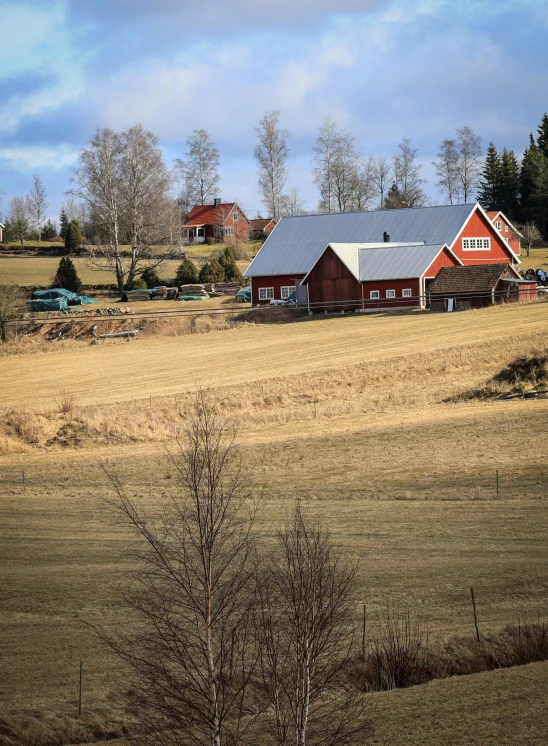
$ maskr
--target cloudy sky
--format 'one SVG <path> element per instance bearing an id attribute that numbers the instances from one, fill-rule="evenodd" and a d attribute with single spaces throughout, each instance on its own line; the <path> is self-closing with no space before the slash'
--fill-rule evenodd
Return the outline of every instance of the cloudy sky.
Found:
<path id="1" fill-rule="evenodd" d="M 431 167 L 439 143 L 458 126 L 468 124 L 487 142 L 523 152 L 530 131 L 536 128 L 548 106 L 548 2 L 544 0 L 237 0 L 51 0 L 0 0 L 0 187 L 5 193 L 1 212 L 12 196 L 28 192 L 34 172 L 40 174 L 48 192 L 51 217 L 56 218 L 80 148 L 85 146 L 97 126 L 118 129 L 139 122 L 159 135 L 168 165 L 184 153 L 186 140 L 193 129 L 206 128 L 221 152 L 222 198 L 237 201 L 253 216 L 261 207 L 253 158 L 254 129 L 265 110 L 280 109 L 282 125 L 290 131 L 290 175 L 288 185 L 300 188 L 309 209 L 316 208 L 317 196 L 310 174 L 312 149 L 322 117 L 328 114 L 353 133 L 363 153 L 391 156 L 403 137 L 410 137 L 418 150 L 432 203 L 440 201 Z"/>

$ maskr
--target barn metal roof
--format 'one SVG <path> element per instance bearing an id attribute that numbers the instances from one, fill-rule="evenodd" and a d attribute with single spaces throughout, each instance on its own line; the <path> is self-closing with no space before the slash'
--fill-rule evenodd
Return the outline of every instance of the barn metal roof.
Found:
<path id="1" fill-rule="evenodd" d="M 383 233 L 388 233 L 392 243 L 407 243 L 422 242 L 427 245 L 451 245 L 476 206 L 470 204 L 349 213 L 325 214 L 284 217 L 280 220 L 246 271 L 245 276 L 250 277 L 280 275 L 305 274 L 310 271 L 329 243 L 379 243 L 383 241 Z"/>
<path id="2" fill-rule="evenodd" d="M 390 248 L 363 248 L 359 250 L 359 281 L 407 279 L 418 278 L 423 276 L 442 249 L 445 244 L 434 244 L 432 245 L 418 245 L 401 246 Z"/>

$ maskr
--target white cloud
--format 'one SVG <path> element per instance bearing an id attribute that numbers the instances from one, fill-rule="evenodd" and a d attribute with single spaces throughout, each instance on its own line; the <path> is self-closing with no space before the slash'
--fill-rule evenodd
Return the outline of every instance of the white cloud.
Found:
<path id="1" fill-rule="evenodd" d="M 32 2 L 8 2 L 2 5 L 2 42 L 0 46 L 0 81 L 16 90 L 0 101 L 0 131 L 14 130 L 21 121 L 58 108 L 78 98 L 84 89 L 83 73 L 87 55 L 78 45 L 78 32 L 75 27 L 68 28 L 64 5 L 60 2 L 51 3 L 47 8 Z"/>
<path id="2" fill-rule="evenodd" d="M 58 147 L 35 147 L 33 146 L 0 148 L 0 160 L 6 168 L 10 168 L 19 171 L 35 171 L 39 169 L 60 170 L 67 168 L 76 162 L 78 155 L 78 151 L 73 148 L 62 145 Z"/>

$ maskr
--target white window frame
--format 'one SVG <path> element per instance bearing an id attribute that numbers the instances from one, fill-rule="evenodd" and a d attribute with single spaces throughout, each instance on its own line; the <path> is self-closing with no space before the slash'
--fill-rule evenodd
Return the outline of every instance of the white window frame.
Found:
<path id="1" fill-rule="evenodd" d="M 376 290 L 371 290 L 369 296 L 371 300 L 376 300 L 380 299 L 380 291 Z"/>
<path id="2" fill-rule="evenodd" d="M 214 226 L 214 236 L 217 237 L 223 237 L 224 233 L 223 228 L 222 226 Z"/>
<path id="3" fill-rule="evenodd" d="M 402 297 L 407 298 L 413 297 L 412 296 L 412 289 L 410 288 L 404 288 L 406 289 L 402 289 Z"/>
<path id="4" fill-rule="evenodd" d="M 502 232 L 502 222 L 500 221 L 496 221 L 495 224 L 496 229 L 500 232 Z"/>
<path id="5" fill-rule="evenodd" d="M 386 298 L 396 298 L 396 290 L 394 289 L 387 289 L 386 292 Z"/>
<path id="6" fill-rule="evenodd" d="M 224 229 L 224 235 L 227 236 L 234 236 L 234 227 L 232 226 L 225 226 Z"/>
<path id="7" fill-rule="evenodd" d="M 467 237 L 462 239 L 462 251 L 491 251 L 491 241 L 490 237 Z"/>
<path id="8" fill-rule="evenodd" d="M 238 222 L 239 218 L 239 214 L 238 212 L 234 212 L 233 215 L 233 222 Z"/>
<path id="9" fill-rule="evenodd" d="M 259 301 L 264 301 L 274 299 L 274 287 L 262 287 L 258 289 L 258 297 Z"/>
<path id="10" fill-rule="evenodd" d="M 509 227 L 506 223 L 505 226 L 505 232 L 509 232 Z"/>
<path id="11" fill-rule="evenodd" d="M 286 300 L 290 295 L 296 291 L 296 289 L 294 285 L 292 286 L 281 286 L 280 291 L 280 296 L 282 300 Z"/>

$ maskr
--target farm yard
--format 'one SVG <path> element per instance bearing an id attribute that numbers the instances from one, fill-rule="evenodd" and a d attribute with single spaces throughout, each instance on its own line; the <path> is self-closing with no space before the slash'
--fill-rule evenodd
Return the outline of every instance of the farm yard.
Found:
<path id="1" fill-rule="evenodd" d="M 546 303 L 539 302 L 451 314 L 410 313 L 361 317 L 330 317 L 267 325 L 234 320 L 226 329 L 180 336 L 161 332 L 93 347 L 87 340 L 30 345 L 10 343 L 2 359 L 0 458 L 0 581 L 3 676 L 0 681 L 0 710 L 9 733 L 25 731 L 28 744 L 64 729 L 77 707 L 79 661 L 84 660 L 84 699 L 88 728 L 120 734 L 123 715 L 116 690 L 124 683 L 124 669 L 87 625 L 116 626 L 125 614 L 121 599 L 131 535 L 102 509 L 99 498 L 109 493 L 101 463 L 113 465 L 132 494 L 137 494 L 149 505 L 173 488 L 174 476 L 164 456 L 184 418 L 197 384 L 209 389 L 222 410 L 238 424 L 240 445 L 256 485 L 267 484 L 256 525 L 262 542 L 270 543 L 296 497 L 329 526 L 337 546 L 350 560 L 360 558 L 358 585 L 374 633 L 386 603 L 411 604 L 426 618 L 433 641 L 474 633 L 469 586 L 475 587 L 480 629 L 486 635 L 525 615 L 531 618 L 548 615 L 548 516 L 546 512 L 548 400 L 495 401 L 487 395 L 491 379 L 517 357 L 537 357 L 546 351 Z M 548 725 L 545 697 L 548 663 L 433 682 L 422 687 L 373 695 L 375 733 L 368 742 L 387 746 L 404 737 L 408 744 L 538 744 Z M 522 701 L 530 702 L 534 720 L 522 717 Z"/>

